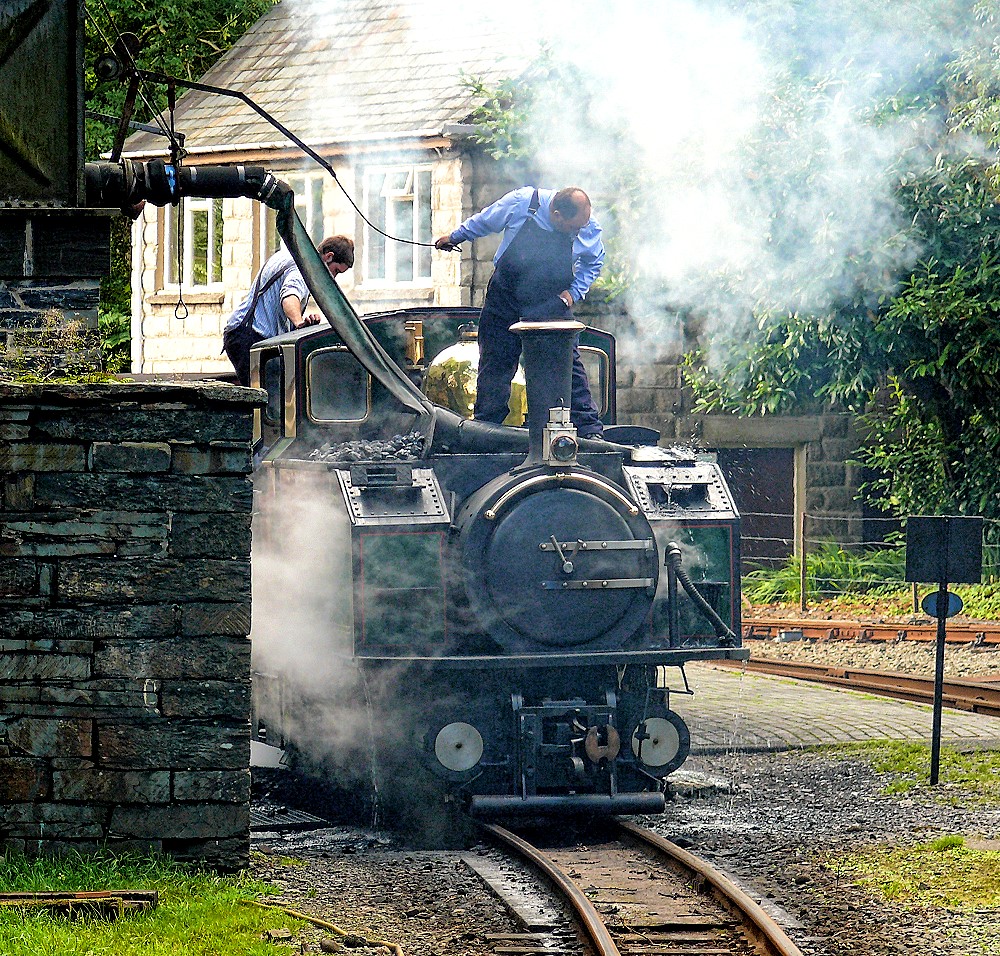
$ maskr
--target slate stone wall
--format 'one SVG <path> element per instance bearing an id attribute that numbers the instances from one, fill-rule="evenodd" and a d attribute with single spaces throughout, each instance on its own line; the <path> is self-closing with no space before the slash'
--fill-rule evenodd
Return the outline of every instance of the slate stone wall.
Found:
<path id="1" fill-rule="evenodd" d="M 102 367 L 98 327 L 99 277 L 107 273 L 110 259 L 110 217 L 115 211 L 100 209 L 65 209 L 0 208 L 0 381 L 10 380 L 26 373 L 43 376 L 53 370 L 74 373 L 97 371 Z"/>
<path id="2" fill-rule="evenodd" d="M 248 856 L 250 547 L 250 407 L 264 393 L 222 385 L 125 385 L 34 387 L 0 386 L 0 847 L 32 852 L 149 848 L 228 869 L 245 865 Z"/>

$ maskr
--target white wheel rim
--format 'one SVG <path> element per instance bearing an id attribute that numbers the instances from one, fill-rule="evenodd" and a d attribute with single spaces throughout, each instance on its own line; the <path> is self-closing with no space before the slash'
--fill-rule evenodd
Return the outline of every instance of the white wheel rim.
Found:
<path id="1" fill-rule="evenodd" d="M 449 771 L 458 772 L 470 770 L 478 764 L 483 754 L 484 745 L 482 736 L 473 725 L 463 722 L 453 722 L 442 728 L 435 738 L 435 755 L 440 764 Z"/>

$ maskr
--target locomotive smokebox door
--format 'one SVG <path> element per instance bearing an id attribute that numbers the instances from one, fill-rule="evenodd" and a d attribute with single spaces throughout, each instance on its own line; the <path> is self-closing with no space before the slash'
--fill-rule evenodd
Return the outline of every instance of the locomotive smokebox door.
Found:
<path id="1" fill-rule="evenodd" d="M 469 599 L 484 630 L 510 652 L 562 651 L 579 646 L 592 650 L 618 646 L 641 626 L 649 611 L 658 579 L 657 555 L 652 529 L 640 510 L 615 486 L 590 472 L 534 469 L 496 478 L 468 500 L 459 517 L 462 562 Z"/>

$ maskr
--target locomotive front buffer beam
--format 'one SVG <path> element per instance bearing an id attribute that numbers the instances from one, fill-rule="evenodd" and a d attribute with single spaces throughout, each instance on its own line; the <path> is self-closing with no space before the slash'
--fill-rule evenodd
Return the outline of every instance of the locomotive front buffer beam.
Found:
<path id="1" fill-rule="evenodd" d="M 664 792 L 641 792 L 610 795 L 590 794 L 550 795 L 525 797 L 506 795 L 476 795 L 471 798 L 468 812 L 477 817 L 497 817 L 523 815 L 559 814 L 571 812 L 605 815 L 632 814 L 656 814 L 664 812 L 666 804 Z"/>
<path id="2" fill-rule="evenodd" d="M 666 710 L 666 693 L 651 691 L 662 707 L 647 706 L 630 720 L 617 691 L 606 689 L 597 703 L 579 699 L 561 700 L 545 699 L 529 705 L 519 693 L 512 694 L 514 738 L 512 747 L 517 779 L 511 793 L 472 794 L 467 800 L 470 814 L 481 817 L 540 815 L 573 812 L 593 814 L 662 813 L 665 807 L 663 776 L 686 756 L 688 742 L 683 723 L 674 715 L 672 725 L 659 714 Z M 645 778 L 648 790 L 635 790 L 636 776 Z"/>

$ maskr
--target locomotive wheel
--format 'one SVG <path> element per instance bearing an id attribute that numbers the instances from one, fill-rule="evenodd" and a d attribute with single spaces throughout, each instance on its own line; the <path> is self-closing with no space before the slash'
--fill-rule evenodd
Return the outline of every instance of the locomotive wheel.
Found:
<path id="1" fill-rule="evenodd" d="M 661 715 L 647 717 L 638 723 L 631 736 L 631 749 L 638 762 L 647 773 L 657 777 L 664 777 L 681 765 L 687 757 L 690 747 L 690 734 L 684 721 L 674 711 L 664 711 Z"/>

